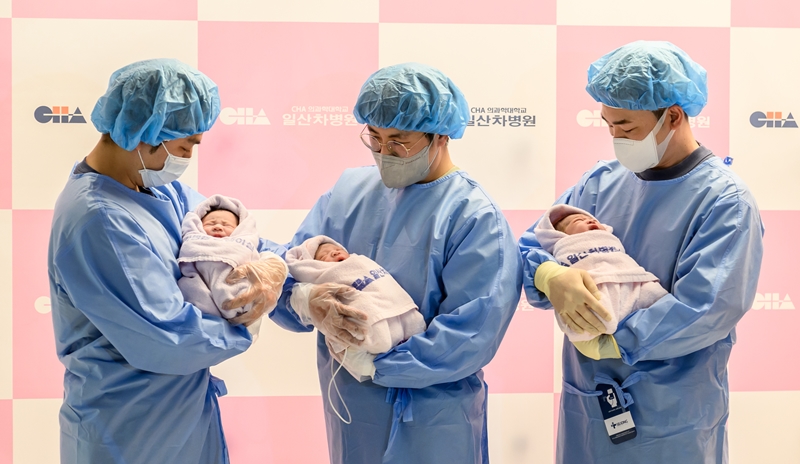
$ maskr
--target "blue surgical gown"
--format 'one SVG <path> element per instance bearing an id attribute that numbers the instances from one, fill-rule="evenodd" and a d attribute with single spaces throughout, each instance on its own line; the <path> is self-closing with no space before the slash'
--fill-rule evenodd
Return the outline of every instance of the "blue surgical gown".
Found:
<path id="1" fill-rule="evenodd" d="M 621 321 L 615 335 L 623 358 L 596 361 L 583 356 L 565 339 L 562 353 L 564 390 L 561 396 L 557 446 L 557 463 L 580 464 L 621 462 L 659 464 L 727 463 L 728 376 L 727 364 L 735 336 L 735 326 L 754 301 L 763 250 L 763 227 L 755 200 L 740 178 L 702 146 L 687 161 L 706 158 L 687 173 L 674 177 L 656 174 L 660 179 L 643 180 L 615 161 L 600 162 L 557 201 L 586 209 L 604 223 L 612 226 L 628 252 L 642 267 L 656 275 L 669 293 L 648 308 L 637 311 Z M 595 375 L 605 374 L 621 384 L 637 371 L 644 378 L 625 389 L 635 402 L 629 407 L 638 434 L 634 439 L 617 445 L 612 444 L 605 427 L 597 398 L 569 392 L 570 386 L 583 393 L 596 390 Z M 544 294 L 536 289 L 532 280 L 539 264 L 553 258 L 540 247 L 531 227 L 519 241 L 524 261 L 524 286 L 529 303 L 540 308 L 551 307 Z"/>
<path id="2" fill-rule="evenodd" d="M 55 206 L 50 242 L 48 264 L 52 312 L 58 357 L 65 367 L 64 398 L 60 413 L 61 463 L 171 463 L 228 463 L 216 395 L 224 393 L 224 383 L 210 376 L 208 368 L 246 350 L 252 342 L 244 326 L 234 327 L 221 318 L 205 314 L 185 301 L 176 283 L 180 273 L 176 258 L 181 240 L 181 220 L 203 197 L 178 181 L 152 190 L 152 195 L 136 192 L 105 176 L 95 173 L 72 174 Z"/>
<path id="3" fill-rule="evenodd" d="M 428 329 L 375 358 L 375 380 L 359 383 L 349 375 L 340 373 L 335 379 L 352 416 L 352 424 L 341 423 L 324 397 L 326 424 L 331 464 L 422 463 L 488 463 L 486 424 L 487 387 L 481 370 L 494 356 L 520 299 L 522 262 L 505 217 L 482 188 L 464 172 L 456 171 L 428 184 L 415 184 L 400 190 L 385 188 L 375 166 L 346 170 L 332 189 L 318 200 L 290 243 L 294 246 L 315 235 L 325 234 L 343 245 L 349 252 L 367 256 L 385 268 L 413 298 L 425 320 Z M 289 278 L 278 308 L 270 315 L 276 323 L 292 331 L 312 331 L 301 323 L 287 304 L 293 279 Z M 316 345 L 320 385 L 325 396 L 331 374 L 331 358 L 321 334 Z"/>

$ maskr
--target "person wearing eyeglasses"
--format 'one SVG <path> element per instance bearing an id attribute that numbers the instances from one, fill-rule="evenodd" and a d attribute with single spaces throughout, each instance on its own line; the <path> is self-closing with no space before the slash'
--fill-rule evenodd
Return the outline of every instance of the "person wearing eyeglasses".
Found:
<path id="1" fill-rule="evenodd" d="M 498 206 L 475 180 L 452 163 L 448 141 L 463 136 L 470 113 L 462 92 L 439 70 L 414 62 L 382 68 L 367 79 L 353 108 L 357 121 L 367 124 L 360 137 L 373 156 L 377 165 L 346 170 L 334 186 L 318 200 L 287 247 L 297 246 L 315 235 L 326 235 L 350 251 L 377 261 L 409 293 L 425 319 L 426 329 L 375 358 L 373 376 L 361 382 L 346 374 L 336 381 L 353 419 L 349 425 L 340 422 L 330 404 L 324 404 L 330 461 L 336 464 L 387 464 L 443 462 L 464 464 L 488 462 L 487 425 L 487 388 L 481 369 L 494 357 L 520 299 L 522 264 L 512 233 Z M 359 293 L 351 287 L 298 284 L 290 277 L 271 319 L 291 331 L 311 331 L 315 326 L 302 324 L 303 316 L 336 305 L 345 305 Z M 325 388 L 336 365 L 326 345 L 327 329 L 318 326 L 317 354 L 320 384 Z"/>

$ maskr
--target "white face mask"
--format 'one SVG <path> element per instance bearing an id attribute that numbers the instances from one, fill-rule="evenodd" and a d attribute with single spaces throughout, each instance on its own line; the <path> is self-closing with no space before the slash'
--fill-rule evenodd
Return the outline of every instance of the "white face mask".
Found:
<path id="1" fill-rule="evenodd" d="M 404 188 L 408 186 L 421 181 L 427 177 L 430 171 L 430 167 L 438 155 L 438 151 L 431 160 L 428 160 L 429 151 L 438 136 L 434 136 L 434 138 L 429 145 L 424 148 L 416 155 L 406 158 L 401 158 L 396 156 L 386 155 L 373 151 L 373 156 L 379 169 L 382 180 L 385 185 L 390 188 Z"/>
<path id="2" fill-rule="evenodd" d="M 179 157 L 171 155 L 162 141 L 164 148 L 168 155 L 163 168 L 157 171 L 147 169 L 144 164 L 141 154 L 137 148 L 137 152 L 143 165 L 143 169 L 139 171 L 143 182 L 143 186 L 148 189 L 164 185 L 176 180 L 184 173 L 190 163 L 191 159 Z"/>
<path id="3" fill-rule="evenodd" d="M 670 131 L 666 138 L 661 143 L 656 144 L 655 134 L 661 129 L 666 118 L 668 111 L 664 112 L 654 128 L 643 140 L 639 141 L 623 138 L 613 138 L 615 155 L 618 161 L 626 168 L 636 173 L 641 172 L 656 166 L 660 162 L 675 131 L 674 129 Z"/>

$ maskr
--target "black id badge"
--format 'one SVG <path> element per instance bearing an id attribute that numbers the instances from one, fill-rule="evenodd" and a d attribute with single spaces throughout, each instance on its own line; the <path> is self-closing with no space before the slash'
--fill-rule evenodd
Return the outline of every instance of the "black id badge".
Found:
<path id="1" fill-rule="evenodd" d="M 621 399 L 617 397 L 614 387 L 606 384 L 598 384 L 596 388 L 601 394 L 598 398 L 604 421 L 607 432 L 613 444 L 619 444 L 635 438 L 637 434 L 633 420 L 629 410 L 621 405 Z"/>

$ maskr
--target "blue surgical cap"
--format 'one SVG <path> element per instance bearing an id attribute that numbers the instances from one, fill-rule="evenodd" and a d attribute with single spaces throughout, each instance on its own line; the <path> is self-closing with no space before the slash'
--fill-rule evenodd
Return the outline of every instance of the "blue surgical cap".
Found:
<path id="1" fill-rule="evenodd" d="M 371 75 L 362 87 L 353 112 L 358 122 L 381 128 L 393 128 L 405 131 L 415 131 L 449 136 L 454 139 L 462 137 L 469 120 L 469 109 L 464 96 L 451 80 L 440 71 L 429 66 L 417 63 L 405 63 L 383 68 Z"/>
<path id="2" fill-rule="evenodd" d="M 708 92 L 706 70 L 694 61 L 682 50 L 669 42 L 649 41 L 638 41 L 623 46 L 607 54 L 590 65 L 588 72 L 587 92 L 597 101 L 611 107 L 633 110 L 655 110 L 678 104 L 689 116 L 697 116 L 707 103 Z"/>
<path id="3" fill-rule="evenodd" d="M 209 130 L 214 123 L 220 111 L 220 103 L 217 86 L 213 81 L 196 69 L 175 59 L 155 59 L 133 63 L 113 72 L 106 93 L 99 98 L 91 114 L 91 120 L 99 132 L 108 133 L 114 142 L 125 150 L 133 151 L 140 142 L 155 146 L 164 141 L 186 137 Z"/>

